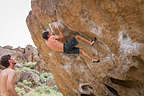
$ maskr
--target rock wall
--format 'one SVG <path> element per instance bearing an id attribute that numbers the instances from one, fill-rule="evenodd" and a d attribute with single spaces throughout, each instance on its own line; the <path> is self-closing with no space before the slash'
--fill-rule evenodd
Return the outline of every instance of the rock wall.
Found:
<path id="1" fill-rule="evenodd" d="M 31 5 L 32 9 L 29 14 L 26 20 L 27 24 L 33 40 L 43 58 L 47 64 L 47 65 L 43 67 L 48 67 L 53 74 L 61 92 L 62 92 L 64 96 L 144 96 L 144 79 L 143 75 L 144 71 L 144 32 L 144 0 L 31 0 Z M 94 46 L 91 46 L 81 41 L 78 46 L 83 49 L 91 56 L 98 58 L 101 61 L 93 64 L 81 55 L 71 55 L 60 53 L 54 52 L 45 45 L 44 41 L 41 36 L 42 32 L 50 29 L 49 24 L 54 23 L 58 23 L 62 26 L 61 30 L 65 37 L 64 42 L 71 37 L 78 34 L 90 40 L 97 36 L 97 40 L 98 39 Z"/>

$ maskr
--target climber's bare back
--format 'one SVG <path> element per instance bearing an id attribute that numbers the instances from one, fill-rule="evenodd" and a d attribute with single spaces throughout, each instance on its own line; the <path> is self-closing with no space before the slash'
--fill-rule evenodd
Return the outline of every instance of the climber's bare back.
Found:
<path id="1" fill-rule="evenodd" d="M 63 43 L 57 40 L 57 36 L 50 36 L 48 40 L 46 42 L 47 46 L 53 50 L 57 52 L 63 52 Z"/>
<path id="2" fill-rule="evenodd" d="M 8 86 L 12 85 L 10 84 L 14 85 L 16 81 L 16 72 L 12 69 L 8 68 L 0 72 L 0 96 L 13 96 L 10 94 L 12 93 L 8 91 Z"/>

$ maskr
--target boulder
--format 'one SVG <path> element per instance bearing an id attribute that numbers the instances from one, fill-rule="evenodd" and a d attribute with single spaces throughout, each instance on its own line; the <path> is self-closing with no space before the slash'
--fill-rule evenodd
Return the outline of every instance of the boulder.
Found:
<path id="1" fill-rule="evenodd" d="M 1 57 L 1 56 L 5 55 L 12 54 L 16 53 L 16 51 L 7 49 L 0 47 L 0 59 Z"/>
<path id="2" fill-rule="evenodd" d="M 48 67 L 44 67 L 48 65 L 44 62 L 45 61 L 41 59 L 41 60 L 36 63 L 34 67 L 34 69 L 38 70 L 40 72 L 49 72 L 49 68 Z"/>
<path id="3" fill-rule="evenodd" d="M 17 47 L 18 48 L 13 49 L 22 53 L 24 53 L 25 49 L 25 48 Z"/>
<path id="4" fill-rule="evenodd" d="M 25 72 L 20 72 L 18 76 L 19 80 L 19 81 L 23 82 L 25 80 L 32 82 L 33 87 L 34 86 L 39 85 L 40 79 L 39 75 L 33 72 L 28 71 L 28 72 L 23 71 Z"/>
<path id="5" fill-rule="evenodd" d="M 144 96 L 144 79 L 143 75 L 144 71 L 144 32 L 143 34 L 144 28 L 144 0 L 31 0 L 31 5 L 32 9 L 27 17 L 26 21 L 33 40 L 46 64 L 44 67 L 48 67 L 50 71 L 54 74 L 55 79 L 61 92 L 62 92 L 64 96 Z M 44 41 L 41 36 L 42 32 L 46 30 L 50 30 L 49 24 L 56 22 L 62 26 L 61 30 L 65 37 L 64 42 L 76 34 L 78 34 L 84 37 L 89 40 L 92 40 L 95 36 L 97 39 L 93 47 L 81 41 L 78 46 L 82 48 L 91 56 L 95 57 L 99 59 L 99 63 L 92 63 L 85 58 L 81 55 L 68 54 L 58 53 L 53 51 L 47 47 Z"/>
<path id="6" fill-rule="evenodd" d="M 8 45 L 3 47 L 4 49 L 8 49 L 12 50 L 13 48 L 14 47 Z"/>
<path id="7" fill-rule="evenodd" d="M 36 48 L 31 45 L 27 45 L 26 48 L 25 47 L 23 54 L 24 52 L 24 55 L 25 59 L 29 62 L 36 62 L 41 60 L 41 58 L 39 54 L 39 53 Z"/>

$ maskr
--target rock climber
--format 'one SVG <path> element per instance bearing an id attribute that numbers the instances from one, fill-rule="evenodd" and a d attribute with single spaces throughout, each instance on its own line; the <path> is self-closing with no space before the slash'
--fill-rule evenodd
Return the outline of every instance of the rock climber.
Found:
<path id="1" fill-rule="evenodd" d="M 78 40 L 81 40 L 86 42 L 91 45 L 93 45 L 96 40 L 96 38 L 95 38 L 91 41 L 88 40 L 84 38 L 79 35 L 77 35 L 74 37 L 73 37 L 65 42 L 66 43 L 63 43 L 57 40 L 61 39 L 65 38 L 64 37 L 61 31 L 60 30 L 59 25 L 56 26 L 58 27 L 52 27 L 55 28 L 58 30 L 59 34 L 60 35 L 55 35 L 51 33 L 53 32 L 49 31 L 46 31 L 42 33 L 42 37 L 45 41 L 46 45 L 53 50 L 57 52 L 63 52 L 69 54 L 78 54 L 80 53 L 87 58 L 93 62 L 93 63 L 99 61 L 95 58 L 93 58 L 89 56 L 85 53 L 83 49 L 76 47 L 74 47 L 78 44 Z"/>
<path id="2" fill-rule="evenodd" d="M 18 96 L 15 90 L 14 86 L 16 82 L 16 71 L 14 70 L 14 66 L 16 63 L 15 59 L 14 61 L 14 56 L 9 55 L 5 55 L 1 57 L 1 59 L 0 64 L 6 68 L 0 72 L 0 96 Z"/>

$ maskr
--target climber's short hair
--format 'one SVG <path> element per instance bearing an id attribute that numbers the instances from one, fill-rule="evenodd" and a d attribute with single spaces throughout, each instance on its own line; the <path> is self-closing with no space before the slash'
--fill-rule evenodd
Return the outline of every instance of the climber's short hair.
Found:
<path id="1" fill-rule="evenodd" d="M 50 32 L 48 31 L 46 31 L 42 33 L 42 35 L 43 39 L 48 40 L 49 37 L 48 36 Z"/>
<path id="2" fill-rule="evenodd" d="M 11 59 L 11 55 L 5 55 L 1 57 L 1 59 L 0 64 L 5 67 L 7 68 L 10 64 L 9 61 Z"/>

